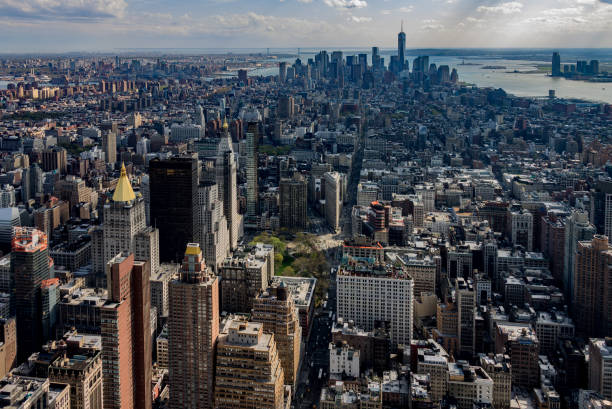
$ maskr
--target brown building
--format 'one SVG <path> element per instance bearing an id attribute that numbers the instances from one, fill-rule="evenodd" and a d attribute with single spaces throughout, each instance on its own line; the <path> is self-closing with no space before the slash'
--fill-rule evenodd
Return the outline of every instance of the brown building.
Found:
<path id="1" fill-rule="evenodd" d="M 150 409 L 152 404 L 151 382 L 152 376 L 152 345 L 151 340 L 149 262 L 135 262 L 133 254 L 126 255 L 120 254 L 113 258 L 107 265 L 108 300 L 102 307 L 100 312 L 101 320 L 103 378 L 104 387 L 103 400 L 105 409 Z"/>
<path id="2" fill-rule="evenodd" d="M 13 367 L 16 363 L 17 351 L 17 335 L 16 322 L 15 318 L 9 318 L 5 319 L 0 319 L 0 379 L 4 377 Z"/>
<path id="3" fill-rule="evenodd" d="M 275 339 L 285 378 L 285 384 L 290 385 L 295 388 L 298 372 L 299 365 L 302 330 L 299 323 L 298 313 L 292 298 L 286 285 L 282 283 L 269 287 L 266 291 L 261 293 L 254 301 L 252 313 L 252 320 L 264 324 L 264 331 L 273 333 Z"/>
<path id="4" fill-rule="evenodd" d="M 62 174 L 65 174 L 67 170 L 67 151 L 63 148 L 55 147 L 53 148 L 47 149 L 42 152 L 42 167 L 45 172 L 56 170 Z"/>
<path id="5" fill-rule="evenodd" d="M 573 300 L 576 328 L 577 334 L 593 337 L 599 337 L 612 336 L 612 249 L 608 242 L 608 237 L 601 235 L 595 235 L 591 241 L 578 241 L 575 257 L 574 289 Z"/>
<path id="6" fill-rule="evenodd" d="M 70 386 L 70 409 L 103 409 L 102 382 L 102 360 L 100 351 L 90 351 L 86 352 L 80 351 L 78 354 L 65 354 L 56 359 L 49 367 L 48 372 L 48 377 L 51 382 L 67 384 Z"/>
<path id="7" fill-rule="evenodd" d="M 495 354 L 509 354 L 512 371 L 512 385 L 528 389 L 536 387 L 540 384 L 539 371 L 539 354 L 540 350 L 539 341 L 534 331 L 529 324 L 521 323 L 506 323 L 496 323 Z"/>
<path id="8" fill-rule="evenodd" d="M 273 334 L 263 332 L 263 324 L 251 322 L 236 318 L 227 320 L 218 340 L 215 382 L 215 409 L 280 409 L 284 408 L 285 399 L 283 370 Z"/>
<path id="9" fill-rule="evenodd" d="M 215 349 L 219 331 L 219 279 L 207 269 L 199 244 L 188 243 L 178 280 L 172 281 L 169 286 L 169 307 L 168 334 L 170 390 L 170 409 L 190 408 L 195 409 L 204 409 L 213 408 L 213 399 L 215 360 Z"/>

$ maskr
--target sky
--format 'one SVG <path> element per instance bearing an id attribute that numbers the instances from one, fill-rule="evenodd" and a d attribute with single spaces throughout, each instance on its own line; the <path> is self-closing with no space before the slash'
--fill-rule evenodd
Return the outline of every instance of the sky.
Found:
<path id="1" fill-rule="evenodd" d="M 536 47 L 540 48 L 569 47 L 612 47 L 612 0 L 214 0 L 0 0 L 0 53 L 58 52 L 71 51 L 113 51 L 123 48 L 283 48 L 397 47 L 396 37 L 402 21 L 407 37 L 407 48 L 498 47 Z"/>

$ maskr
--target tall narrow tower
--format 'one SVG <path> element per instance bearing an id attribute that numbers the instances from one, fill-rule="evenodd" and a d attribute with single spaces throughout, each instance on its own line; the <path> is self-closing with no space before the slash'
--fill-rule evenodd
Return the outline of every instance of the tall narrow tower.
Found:
<path id="1" fill-rule="evenodd" d="M 227 226 L 229 233 L 229 239 L 230 247 L 233 251 L 237 246 L 238 240 L 241 233 L 241 217 L 238 212 L 237 191 L 237 170 L 236 159 L 233 151 L 231 138 L 227 121 L 224 121 L 223 128 L 223 135 L 219 143 L 217 151 L 217 156 L 215 164 L 216 178 L 218 189 L 218 195 L 223 204 L 223 212 L 227 221 Z"/>
<path id="2" fill-rule="evenodd" d="M 403 30 L 403 19 L 402 21 L 400 34 L 399 32 L 398 37 L 398 50 L 399 70 L 400 72 L 404 70 L 405 68 L 405 57 L 406 39 L 406 35 Z"/>
<path id="3" fill-rule="evenodd" d="M 219 332 L 219 279 L 207 269 L 200 247 L 197 243 L 188 243 L 178 280 L 171 282 L 169 287 L 170 309 L 168 325 L 169 339 L 170 409 L 190 408 L 195 409 L 206 409 L 213 408 L 213 396 L 216 345 Z"/>
<path id="4" fill-rule="evenodd" d="M 245 112 L 242 119 L 247 123 L 246 142 L 246 151 L 247 195 L 247 216 L 250 220 L 250 222 L 258 216 L 258 162 L 259 124 L 261 117 L 256 108 Z"/>
<path id="5" fill-rule="evenodd" d="M 12 243 L 11 262 L 11 280 L 14 284 L 14 307 L 16 311 L 17 325 L 18 356 L 20 362 L 28 358 L 30 354 L 39 350 L 45 341 L 43 333 L 43 317 L 42 286 L 43 282 L 51 277 L 50 267 L 51 259 L 49 258 L 47 236 L 42 232 L 33 228 L 17 227 Z"/>

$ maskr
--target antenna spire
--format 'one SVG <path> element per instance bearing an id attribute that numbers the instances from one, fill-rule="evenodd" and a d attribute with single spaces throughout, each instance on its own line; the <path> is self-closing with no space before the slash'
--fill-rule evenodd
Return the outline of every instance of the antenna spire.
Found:
<path id="1" fill-rule="evenodd" d="M 401 21 L 401 32 L 403 32 L 403 18 Z"/>

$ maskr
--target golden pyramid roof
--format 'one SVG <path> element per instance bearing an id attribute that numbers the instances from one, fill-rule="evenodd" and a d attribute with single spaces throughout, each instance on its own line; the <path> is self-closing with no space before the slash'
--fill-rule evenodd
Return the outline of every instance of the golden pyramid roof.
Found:
<path id="1" fill-rule="evenodd" d="M 121 172 L 120 177 L 112 198 L 114 202 L 129 202 L 135 200 L 136 196 L 131 186 L 131 184 L 127 176 L 126 170 L 124 165 L 122 162 Z"/>
<path id="2" fill-rule="evenodd" d="M 202 253 L 198 243 L 188 243 L 187 246 L 185 254 L 188 255 L 198 255 Z"/>
<path id="3" fill-rule="evenodd" d="M 223 130 L 226 131 L 228 130 L 229 126 L 227 120 L 227 118 L 224 118 L 223 126 Z"/>

